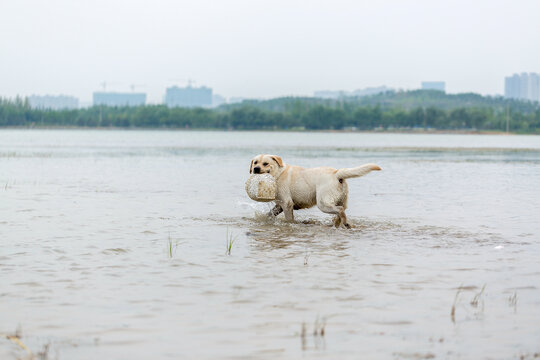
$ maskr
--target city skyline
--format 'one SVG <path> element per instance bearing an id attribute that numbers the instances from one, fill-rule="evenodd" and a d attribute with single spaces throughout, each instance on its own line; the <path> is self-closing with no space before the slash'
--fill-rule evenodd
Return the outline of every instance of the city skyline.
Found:
<path id="1" fill-rule="evenodd" d="M 227 97 L 214 93 L 211 87 L 203 86 L 197 87 L 192 85 L 191 79 L 185 87 L 174 86 L 166 88 L 161 102 L 148 102 L 146 92 L 135 92 L 132 84 L 132 92 L 122 91 L 105 91 L 106 85 L 102 82 L 103 90 L 93 92 L 91 102 L 80 102 L 76 97 L 62 94 L 56 95 L 49 94 L 39 95 L 33 94 L 27 97 L 32 108 L 48 108 L 52 109 L 75 108 L 82 108 L 95 105 L 122 106 L 133 106 L 162 104 L 172 107 L 216 107 L 223 104 L 232 104 L 241 102 L 245 100 L 269 100 L 264 98 L 246 97 Z M 532 73 L 522 73 L 504 77 L 504 93 L 494 96 L 524 101 L 533 101 L 540 102 L 540 74 Z M 343 97 L 359 97 L 375 95 L 380 93 L 401 91 L 405 89 L 395 89 L 383 85 L 376 87 L 360 88 L 353 90 L 317 90 L 305 97 L 311 97 L 329 99 L 337 99 Z M 404 90 L 438 90 L 446 93 L 446 81 L 422 81 L 418 88 Z M 299 96 L 294 94 L 290 96 Z"/>
<path id="2" fill-rule="evenodd" d="M 226 95 L 221 93 L 213 93 L 228 102 L 232 99 L 267 99 L 292 96 L 295 97 L 323 97 L 334 98 L 339 97 L 335 94 L 341 94 L 344 96 L 353 96 L 359 92 L 362 97 L 365 90 L 369 94 L 375 94 L 382 91 L 369 91 L 372 89 L 385 89 L 384 91 L 406 91 L 428 89 L 424 87 L 424 84 L 433 83 L 441 83 L 446 88 L 448 81 L 419 81 L 417 85 L 408 88 L 398 87 L 391 87 L 379 84 L 374 86 L 356 87 L 349 89 L 331 89 L 322 87 L 314 90 L 310 93 L 292 94 L 294 93 L 285 93 L 267 97 Z M 31 92 L 30 94 L 21 94 L 19 93 L 10 95 L 0 94 L 0 98 L 30 97 L 45 97 L 49 96 L 56 97 L 68 96 L 77 98 L 81 106 L 90 106 L 93 102 L 93 94 L 100 92 L 130 94 L 142 93 L 140 91 L 134 92 L 132 84 L 124 86 L 116 82 L 112 82 L 115 86 L 110 86 L 105 90 L 98 90 L 97 88 L 90 93 L 80 97 L 74 94 L 65 92 L 55 93 L 52 91 L 46 91 L 42 93 Z M 448 94 L 471 93 L 477 93 L 484 96 L 502 96 L 507 97 L 506 82 L 506 75 L 501 82 L 500 91 L 492 93 L 482 93 L 468 90 L 460 91 L 454 91 L 442 90 Z M 146 104 L 161 104 L 166 103 L 166 91 L 164 89 L 162 93 L 152 97 L 148 96 L 147 92 L 143 92 L 147 97 Z M 176 87 L 182 88 L 191 86 L 192 80 L 189 80 L 185 86 L 174 85 L 168 86 L 165 89 Z M 213 89 L 211 86 L 202 85 L 201 87 Z M 519 71 L 518 74 L 529 73 L 524 71 Z M 107 84 L 104 80 L 100 85 Z M 532 74 L 537 74 L 534 72 L 529 72 Z M 322 94 L 327 92 L 329 95 Z M 131 87 L 131 90 L 126 89 Z"/>
<path id="3" fill-rule="evenodd" d="M 154 2 L 114 0 L 89 2 L 20 0 L 0 3 L 0 48 L 2 63 L 0 70 L 0 97 L 37 94 L 71 94 L 86 103 L 105 80 L 109 91 L 127 92 L 132 84 L 144 84 L 149 103 L 162 103 L 163 89 L 176 85 L 184 86 L 190 78 L 227 97 L 268 98 L 291 95 L 308 96 L 319 90 L 339 91 L 382 86 L 405 90 L 417 88 L 421 81 L 433 79 L 446 81 L 448 93 L 473 92 L 485 95 L 504 94 L 503 77 L 513 72 L 540 72 L 540 48 L 531 44 L 537 43 L 539 2 L 524 0 L 512 2 L 479 0 L 475 1 L 434 2 L 429 0 L 364 2 L 339 0 L 332 3 L 320 1 L 268 1 L 254 2 L 234 0 L 220 2 L 204 0 L 198 2 L 158 0 Z"/>
<path id="4" fill-rule="evenodd" d="M 510 99 L 514 99 L 526 101 L 540 101 L 540 74 L 523 72 L 519 74 L 514 74 L 511 76 L 505 77 L 505 98 Z"/>

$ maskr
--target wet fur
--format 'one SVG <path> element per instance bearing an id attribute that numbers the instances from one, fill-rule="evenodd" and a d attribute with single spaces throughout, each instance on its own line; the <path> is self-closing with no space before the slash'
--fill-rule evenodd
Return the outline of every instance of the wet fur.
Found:
<path id="1" fill-rule="evenodd" d="M 367 164 L 353 168 L 336 169 L 328 167 L 304 168 L 287 164 L 277 155 L 260 154 L 252 159 L 250 167 L 250 173 L 268 173 L 276 178 L 277 184 L 276 204 L 269 214 L 275 216 L 283 212 L 287 221 L 294 221 L 293 211 L 312 207 L 316 205 L 323 212 L 335 215 L 334 222 L 335 227 L 343 226 L 350 229 L 345 213 L 347 207 L 348 191 L 347 178 L 360 177 L 374 170 L 380 170 L 380 167 L 374 164 Z"/>

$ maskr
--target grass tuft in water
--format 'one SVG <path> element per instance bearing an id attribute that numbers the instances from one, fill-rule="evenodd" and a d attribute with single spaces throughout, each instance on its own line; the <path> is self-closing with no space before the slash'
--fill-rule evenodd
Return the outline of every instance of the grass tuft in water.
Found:
<path id="1" fill-rule="evenodd" d="M 169 257 L 171 258 L 175 255 L 178 245 L 178 241 L 174 242 L 169 232 L 168 239 L 167 248 Z"/>
<path id="2" fill-rule="evenodd" d="M 517 292 L 513 292 L 515 293 L 509 297 L 508 302 L 509 300 L 509 305 L 514 308 L 514 313 L 518 312 L 517 311 Z"/>
<path id="3" fill-rule="evenodd" d="M 233 233 L 228 231 L 230 230 L 227 227 L 226 238 L 226 255 L 230 256 L 233 243 L 236 241 L 237 237 L 232 234 Z"/>
<path id="4" fill-rule="evenodd" d="M 20 326 L 19 324 L 14 334 L 0 334 L 0 337 L 8 339 L 19 347 L 27 352 L 28 356 L 29 359 L 33 359 L 35 358 L 31 350 L 21 341 L 22 335 L 22 330 Z"/>
<path id="5" fill-rule="evenodd" d="M 320 318 L 318 314 L 314 322 L 312 337 L 313 335 L 314 344 L 316 349 L 322 346 L 324 348 L 325 344 L 324 340 L 326 323 L 326 317 Z M 302 349 L 303 351 L 307 350 L 307 337 L 308 335 L 306 323 L 302 321 L 300 336 Z"/>
<path id="6" fill-rule="evenodd" d="M 302 350 L 306 350 L 307 346 L 306 334 L 307 332 L 306 326 L 305 322 L 302 322 L 302 326 L 300 336 L 301 336 L 301 340 Z"/>
<path id="7" fill-rule="evenodd" d="M 473 307 L 477 308 L 478 306 L 479 301 L 482 300 L 482 306 L 483 304 L 483 299 L 481 298 L 483 294 L 486 287 L 486 284 L 484 284 L 480 292 L 476 294 L 470 303 Z"/>
<path id="8" fill-rule="evenodd" d="M 314 324 L 314 331 L 313 335 L 315 336 L 319 336 L 324 337 L 325 334 L 326 318 L 323 317 L 321 322 L 320 320 L 319 322 L 319 316 L 318 314 Z"/>
<path id="9" fill-rule="evenodd" d="M 48 343 L 43 345 L 43 346 L 42 350 L 37 353 L 38 359 L 41 360 L 48 360 L 49 358 L 49 352 L 51 344 L 50 342 Z"/>
<path id="10" fill-rule="evenodd" d="M 451 310 L 451 320 L 455 325 L 455 315 L 456 305 L 458 301 L 459 294 L 461 293 L 462 289 L 462 284 L 461 284 L 458 289 L 456 293 L 455 297 Z"/>
<path id="11" fill-rule="evenodd" d="M 310 254 L 307 252 L 306 251 L 304 258 L 304 266 L 307 266 L 308 264 Z"/>

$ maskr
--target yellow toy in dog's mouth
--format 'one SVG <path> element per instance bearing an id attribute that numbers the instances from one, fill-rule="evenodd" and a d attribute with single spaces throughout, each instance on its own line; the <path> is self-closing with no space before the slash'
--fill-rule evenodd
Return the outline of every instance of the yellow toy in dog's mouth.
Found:
<path id="1" fill-rule="evenodd" d="M 277 185 L 274 177 L 269 174 L 253 174 L 246 182 L 245 188 L 247 193 L 250 198 L 256 201 L 263 202 L 267 202 L 275 200 L 277 188 Z"/>

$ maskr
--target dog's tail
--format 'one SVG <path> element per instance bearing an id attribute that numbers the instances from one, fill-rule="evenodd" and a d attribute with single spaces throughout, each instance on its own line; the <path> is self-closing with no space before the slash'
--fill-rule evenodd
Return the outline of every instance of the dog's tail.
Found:
<path id="1" fill-rule="evenodd" d="M 382 170 L 379 166 L 375 164 L 370 163 L 358 167 L 350 168 L 344 168 L 337 170 L 336 175 L 339 179 L 344 179 L 364 176 L 365 175 L 374 170 Z"/>

